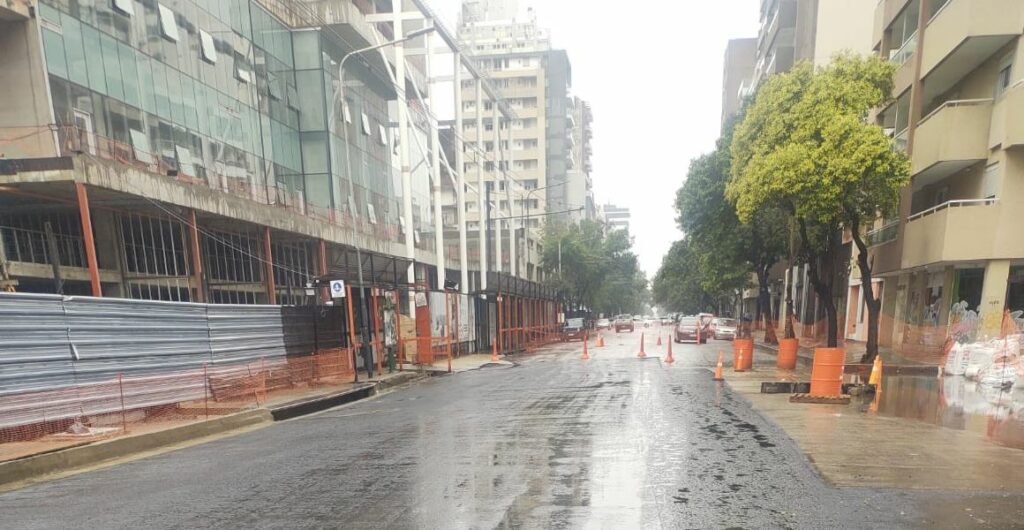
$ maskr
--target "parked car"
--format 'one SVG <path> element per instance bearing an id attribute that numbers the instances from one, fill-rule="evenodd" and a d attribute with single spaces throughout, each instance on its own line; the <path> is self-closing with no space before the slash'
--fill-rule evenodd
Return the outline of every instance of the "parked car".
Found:
<path id="1" fill-rule="evenodd" d="M 671 325 L 675 323 L 675 322 L 672 316 L 665 316 L 661 318 L 660 323 L 663 325 Z"/>
<path id="2" fill-rule="evenodd" d="M 585 327 L 583 318 L 568 318 L 563 331 L 564 333 L 564 341 L 583 340 L 585 335 Z"/>
<path id="3" fill-rule="evenodd" d="M 737 320 L 729 318 L 713 318 L 711 326 L 711 336 L 716 340 L 734 340 L 736 337 L 737 331 L 739 324 Z"/>
<path id="4" fill-rule="evenodd" d="M 617 316 L 613 324 L 614 331 L 617 333 L 628 330 L 630 332 L 634 332 L 635 328 L 634 321 L 631 315 L 626 314 Z"/>
<path id="5" fill-rule="evenodd" d="M 647 328 L 651 327 L 657 324 L 659 322 L 652 316 L 646 316 L 643 321 L 644 327 Z"/>
<path id="6" fill-rule="evenodd" d="M 674 332 L 674 339 L 676 343 L 690 342 L 697 343 L 707 343 L 707 335 L 704 331 L 699 317 L 690 316 L 681 318 L 676 325 Z"/>
<path id="7" fill-rule="evenodd" d="M 611 321 L 606 318 L 601 318 L 597 320 L 595 328 L 599 330 L 608 329 L 612 328 L 611 327 Z"/>

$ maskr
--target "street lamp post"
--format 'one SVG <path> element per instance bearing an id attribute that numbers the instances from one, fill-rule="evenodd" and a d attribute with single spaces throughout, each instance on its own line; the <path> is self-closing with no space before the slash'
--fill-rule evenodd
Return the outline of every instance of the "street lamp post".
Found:
<path id="1" fill-rule="evenodd" d="M 401 38 L 351 51 L 343 56 L 338 67 L 339 75 L 338 98 L 343 106 L 347 105 L 345 97 L 345 64 L 352 57 L 368 52 L 403 43 L 434 31 L 433 25 L 414 31 Z M 365 331 L 368 323 L 365 300 L 362 299 L 364 284 L 361 251 L 358 242 L 356 246 L 358 279 L 361 296 L 360 310 L 361 320 Z M 345 161 L 346 177 L 352 180 L 350 155 L 351 153 L 349 141 L 348 125 L 343 116 L 342 120 L 342 136 L 345 152 Z M 368 334 L 364 334 L 363 339 L 364 344 L 360 345 L 369 378 L 373 376 L 373 364 L 366 353 Z M 396 90 L 398 96 L 402 98 L 402 90 Z M 404 83 L 404 79 L 397 81 Z M 409 194 L 409 189 L 404 191 Z M 411 230 L 412 226 L 406 229 Z"/>

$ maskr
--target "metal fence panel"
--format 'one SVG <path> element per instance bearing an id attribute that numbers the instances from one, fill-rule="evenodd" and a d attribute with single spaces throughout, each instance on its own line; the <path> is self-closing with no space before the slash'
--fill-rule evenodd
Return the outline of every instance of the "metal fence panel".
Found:
<path id="1" fill-rule="evenodd" d="M 76 383 L 86 383 L 109 380 L 119 374 L 127 376 L 151 375 L 170 371 L 200 368 L 203 364 L 212 361 L 205 305 L 184 303 L 103 298 L 69 297 L 64 302 L 72 348 L 78 359 L 75 363 Z"/>
<path id="2" fill-rule="evenodd" d="M 282 358 L 286 356 L 282 308 L 277 306 L 209 305 L 207 309 L 213 364 L 223 364 Z"/>
<path id="3" fill-rule="evenodd" d="M 0 293 L 0 395 L 25 392 L 46 388 L 74 385 L 74 374 L 66 320 L 61 296 L 14 293 Z"/>

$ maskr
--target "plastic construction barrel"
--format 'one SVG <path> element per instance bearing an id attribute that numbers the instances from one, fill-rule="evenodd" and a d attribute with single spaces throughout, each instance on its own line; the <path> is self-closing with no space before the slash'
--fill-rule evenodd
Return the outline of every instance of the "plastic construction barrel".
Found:
<path id="1" fill-rule="evenodd" d="M 841 348 L 815 348 L 812 369 L 810 395 L 820 397 L 833 397 L 841 395 L 842 380 L 845 358 L 845 350 Z"/>
<path id="2" fill-rule="evenodd" d="M 779 347 L 777 359 L 777 368 L 791 370 L 796 368 L 798 357 L 799 339 L 793 338 L 784 338 L 779 340 Z"/>
<path id="3" fill-rule="evenodd" d="M 733 339 L 733 352 L 734 358 L 733 362 L 734 370 L 740 371 L 752 369 L 753 345 L 753 339 Z"/>

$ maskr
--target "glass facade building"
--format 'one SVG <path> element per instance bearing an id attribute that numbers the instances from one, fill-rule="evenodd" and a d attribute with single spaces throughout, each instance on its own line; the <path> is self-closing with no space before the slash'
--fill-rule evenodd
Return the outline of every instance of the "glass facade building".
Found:
<path id="1" fill-rule="evenodd" d="M 135 163 L 155 165 L 193 183 L 356 228 L 376 238 L 400 242 L 403 238 L 397 133 L 390 117 L 396 96 L 382 61 L 350 61 L 346 66 L 346 106 L 337 98 L 339 60 L 354 47 L 335 31 L 287 27 L 255 0 L 41 0 L 39 7 L 44 51 L 56 124 L 90 132 L 84 151 L 104 150 Z M 431 250 L 429 164 L 415 164 L 420 151 L 427 149 L 427 135 L 416 126 L 410 126 L 419 141 L 409 147 L 414 162 L 413 195 L 417 248 Z M 351 152 L 351 175 L 346 174 L 345 152 Z M 412 123 L 426 125 L 413 114 Z"/>

